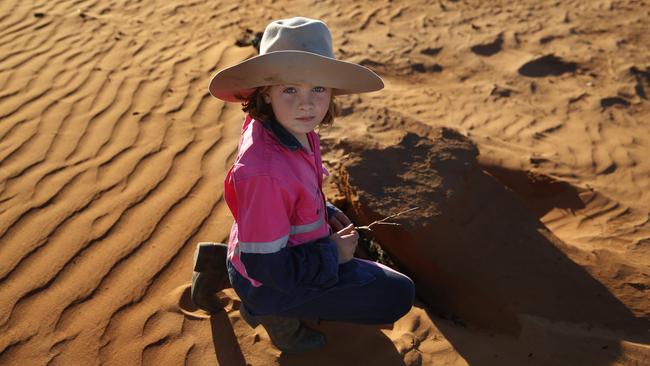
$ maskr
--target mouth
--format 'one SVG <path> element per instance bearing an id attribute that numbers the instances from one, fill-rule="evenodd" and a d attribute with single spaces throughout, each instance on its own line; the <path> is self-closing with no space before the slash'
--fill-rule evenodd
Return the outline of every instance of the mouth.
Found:
<path id="1" fill-rule="evenodd" d="M 310 122 L 314 120 L 316 118 L 313 116 L 306 116 L 302 117 L 297 117 L 296 120 L 303 122 Z"/>

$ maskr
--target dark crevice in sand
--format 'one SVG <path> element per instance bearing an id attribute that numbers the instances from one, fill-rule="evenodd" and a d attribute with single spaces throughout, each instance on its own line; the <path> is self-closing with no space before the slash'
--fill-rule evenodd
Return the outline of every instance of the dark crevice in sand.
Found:
<path id="1" fill-rule="evenodd" d="M 540 37 L 539 43 L 543 45 L 549 43 L 554 40 L 564 38 L 563 36 L 559 35 L 549 35 L 541 38 Z"/>
<path id="2" fill-rule="evenodd" d="M 198 89 L 198 87 L 192 87 L 198 79 L 199 81 L 199 76 L 196 75 L 189 77 L 183 68 L 184 66 L 189 68 L 191 64 L 190 60 L 184 59 L 185 60 L 175 61 L 171 67 L 172 71 L 171 75 L 166 86 L 161 88 L 163 97 L 166 90 L 170 90 L 171 86 L 182 82 L 186 88 L 183 93 L 183 97 L 179 103 L 175 105 L 161 96 L 160 101 L 160 106 L 156 105 L 152 108 L 153 112 L 164 106 L 168 108 L 164 111 L 165 115 L 169 116 L 179 112 L 188 109 L 187 105 L 196 98 L 193 97 L 193 91 Z M 196 109 L 191 112 L 189 116 L 193 116 L 196 111 Z M 183 75 L 183 78 L 177 78 L 179 74 Z"/>
<path id="3" fill-rule="evenodd" d="M 486 43 L 480 44 L 475 45 L 470 48 L 471 51 L 476 54 L 482 56 L 492 56 L 500 52 L 502 48 L 504 42 L 503 33 L 500 33 L 494 41 Z"/>
<path id="4" fill-rule="evenodd" d="M 161 312 L 160 311 L 156 311 L 148 315 L 143 323 L 141 331 L 141 335 L 143 336 L 147 333 L 151 326 L 152 327 L 153 327 L 155 322 L 160 320 L 161 316 Z M 115 314 L 118 314 L 117 310 L 112 316 L 111 319 L 112 319 L 116 318 Z M 110 326 L 110 321 L 109 324 Z M 109 328 L 108 326 L 107 329 Z"/>
<path id="5" fill-rule="evenodd" d="M 259 46 L 263 33 L 259 31 L 255 31 L 251 29 L 246 28 L 243 35 L 238 39 L 236 40 L 235 45 L 238 47 L 246 47 L 253 46 L 259 54 Z"/>
<path id="6" fill-rule="evenodd" d="M 607 98 L 602 98 L 600 101 L 600 105 L 602 108 L 606 108 L 614 106 L 618 106 L 627 107 L 630 105 L 630 102 L 620 97 L 605 97 Z"/>
<path id="7" fill-rule="evenodd" d="M 4 38 L 13 34 L 17 34 L 24 33 L 24 31 L 33 27 L 40 21 L 32 17 L 31 20 L 27 12 L 24 14 L 24 18 L 17 20 L 12 24 L 10 24 L 5 28 L 5 32 L 0 35 L 1 38 Z M 20 25 L 13 29 L 10 28 L 13 26 L 18 25 L 19 23 Z M 26 20 L 29 19 L 29 21 Z"/>
<path id="8" fill-rule="evenodd" d="M 36 332 L 25 337 L 17 339 L 15 338 L 10 341 L 5 347 L 4 349 L 0 350 L 0 361 L 6 357 L 10 359 L 12 357 L 8 356 L 15 350 L 31 341 L 36 335 Z"/>
<path id="9" fill-rule="evenodd" d="M 41 239 L 35 243 L 31 248 L 23 248 L 22 256 L 16 259 L 15 263 L 10 263 L 7 267 L 3 266 L 2 272 L 0 275 L 0 285 L 4 284 L 5 280 L 11 277 L 14 273 L 20 266 L 22 262 L 29 258 L 35 253 L 43 246 L 47 243 L 47 239 Z M 2 258 L 7 258 L 6 255 Z M 11 225 L 7 227 L 11 228 Z"/>
<path id="10" fill-rule="evenodd" d="M 9 99 L 17 95 L 23 91 L 19 87 L 15 90 L 8 90 L 5 84 L 9 84 L 12 80 L 12 76 L 10 76 L 2 87 L 2 92 L 0 92 L 0 103 L 4 100 Z"/>
<path id="11" fill-rule="evenodd" d="M 647 100 L 648 98 L 645 88 L 650 88 L 650 66 L 643 70 L 634 66 L 630 68 L 630 73 L 634 76 L 636 81 L 635 90 L 638 96 L 642 98 Z M 643 86 L 645 82 L 645 87 Z"/>
<path id="12" fill-rule="evenodd" d="M 366 15 L 365 18 L 358 29 L 363 30 L 367 28 L 373 18 L 378 14 L 380 10 L 383 10 L 380 8 L 375 8 Z"/>
<path id="13" fill-rule="evenodd" d="M 51 345 L 48 353 L 52 355 L 50 360 L 48 361 L 47 365 L 53 364 L 57 364 L 57 359 L 62 353 L 64 348 L 78 337 L 78 334 L 73 334 L 62 339 Z"/>
<path id="14" fill-rule="evenodd" d="M 512 89 L 495 84 L 490 92 L 490 95 L 496 98 L 507 98 L 511 96 L 514 92 L 514 90 Z"/>
<path id="15" fill-rule="evenodd" d="M 91 99 L 89 103 L 89 109 L 95 109 L 96 107 L 97 100 L 101 100 L 101 97 L 107 92 L 109 84 L 111 84 L 112 80 L 111 73 L 112 75 L 113 70 L 106 72 L 99 68 L 100 60 L 98 60 L 95 65 L 91 70 L 96 73 L 101 77 L 101 83 L 99 84 L 95 93 L 92 93 Z M 102 110 L 106 110 L 111 105 L 109 101 L 104 107 L 96 113 L 101 113 Z M 105 52 L 110 52 L 110 49 Z M 114 98 L 110 98 L 111 100 Z"/>
<path id="16" fill-rule="evenodd" d="M 15 140 L 14 134 L 17 134 L 19 128 L 30 121 L 26 119 L 20 119 L 8 128 L 2 136 L 0 136 L 0 143 L 8 143 Z M 6 154 L 1 160 L 0 158 L 0 163 L 3 163 L 6 158 Z M 2 122 L 6 125 L 2 127 L 5 127 L 9 122 L 5 120 Z"/>
<path id="17" fill-rule="evenodd" d="M 423 49 L 419 52 L 422 54 L 430 56 L 434 56 L 438 54 L 442 51 L 443 47 L 428 47 Z"/>
<path id="18" fill-rule="evenodd" d="M 26 148 L 31 146 L 32 141 L 38 133 L 38 128 L 34 128 L 31 134 L 24 139 L 7 155 L 2 159 L 2 163 L 7 170 L 7 166 L 11 164 L 16 165 L 20 163 L 20 159 L 24 157 L 25 155 L 23 150 Z M 7 175 L 5 179 L 11 179 L 19 176 L 25 171 L 32 167 L 37 165 L 44 161 L 44 157 L 42 155 L 41 158 L 35 161 L 31 161 L 27 162 L 25 166 L 19 167 L 15 167 L 11 174 Z M 18 159 L 18 163 L 14 162 Z"/>
<path id="19" fill-rule="evenodd" d="M 29 300 L 43 291 L 47 289 L 54 283 L 58 276 L 52 276 L 48 281 L 41 285 L 33 288 L 28 291 L 24 292 L 21 296 L 15 299 L 10 305 L 9 311 L 1 315 L 5 315 L 0 319 L 0 326 L 4 327 L 6 326 L 13 325 L 12 319 L 15 315 L 15 310 L 20 307 L 22 303 Z"/>
<path id="20" fill-rule="evenodd" d="M 155 350 L 161 347 L 167 343 L 173 340 L 175 337 L 168 335 L 166 335 L 161 338 L 153 342 L 149 343 L 145 345 L 141 352 L 143 360 L 147 359 L 147 354 L 151 352 L 155 352 Z"/>
<path id="21" fill-rule="evenodd" d="M 419 73 L 433 72 L 435 73 L 444 71 L 442 66 L 438 64 L 426 65 L 422 63 L 414 63 L 410 65 L 410 67 L 413 71 Z"/>
<path id="22" fill-rule="evenodd" d="M 370 68 L 376 68 L 384 65 L 383 63 L 370 59 L 367 58 L 360 61 L 359 64 Z"/>
<path id="23" fill-rule="evenodd" d="M 0 15 L 0 21 L 3 22 L 7 19 L 9 19 L 12 17 L 16 18 L 17 13 L 18 14 L 17 10 L 23 7 L 19 6 L 20 2 L 16 1 L 11 7 L 6 10 L 8 10 L 4 15 Z M 25 7 L 24 13 L 23 13 L 22 17 L 18 17 L 13 23 L 8 21 L 5 28 L 8 29 L 11 27 L 21 23 L 25 21 L 28 17 L 29 11 L 31 10 Z"/>
<path id="24" fill-rule="evenodd" d="M 530 77 L 537 77 L 558 76 L 567 73 L 575 73 L 578 68 L 578 64 L 573 62 L 567 62 L 552 54 L 549 54 L 528 62 L 518 69 L 519 74 Z"/>
<path id="25" fill-rule="evenodd" d="M 120 160 L 122 159 L 127 160 L 130 158 L 129 153 L 134 152 L 134 155 L 138 156 L 137 155 L 140 151 L 134 144 L 129 145 L 118 151 L 107 159 L 100 163 L 97 167 L 97 173 L 98 181 L 101 181 L 105 170 L 111 169 L 114 165 L 125 166 Z M 158 151 L 149 151 L 142 156 L 137 160 L 142 160 L 153 154 L 160 152 Z M 125 177 L 129 175 L 130 172 L 126 172 Z"/>
<path id="26" fill-rule="evenodd" d="M 594 220 L 595 219 L 600 218 L 604 216 L 609 216 L 615 211 L 619 209 L 625 210 L 625 208 L 621 208 L 620 204 L 611 200 L 607 205 L 603 205 L 597 210 L 587 213 L 584 218 L 581 219 L 581 222 Z M 593 199 L 597 199 L 596 198 L 595 194 Z"/>

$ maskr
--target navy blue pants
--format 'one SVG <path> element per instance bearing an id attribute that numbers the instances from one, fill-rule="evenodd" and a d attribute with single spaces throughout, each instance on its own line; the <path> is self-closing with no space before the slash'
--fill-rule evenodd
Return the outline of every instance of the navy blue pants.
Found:
<path id="1" fill-rule="evenodd" d="M 282 293 L 266 286 L 254 287 L 247 279 L 240 275 L 228 260 L 228 268 L 231 284 L 248 310 L 254 315 L 273 315 L 310 320 L 323 320 L 342 321 L 363 324 L 387 324 L 395 322 L 410 310 L 414 302 L 415 290 L 413 282 L 410 278 L 383 265 L 369 261 L 356 258 L 339 266 L 339 280 L 336 285 L 328 288 L 307 287 L 290 294 Z"/>

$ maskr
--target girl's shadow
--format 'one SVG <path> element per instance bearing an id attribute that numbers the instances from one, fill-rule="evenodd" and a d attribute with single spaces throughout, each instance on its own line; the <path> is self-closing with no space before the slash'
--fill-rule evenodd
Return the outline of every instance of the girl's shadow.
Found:
<path id="1" fill-rule="evenodd" d="M 251 360 L 258 360 L 269 357 L 269 363 L 278 360 L 281 365 L 308 365 L 312 366 L 327 365 L 355 365 L 366 364 L 392 366 L 404 366 L 403 357 L 396 348 L 394 343 L 382 332 L 380 327 L 326 321 L 318 322 L 308 322 L 307 325 L 324 333 L 327 338 L 327 342 L 325 346 L 317 350 L 298 354 L 284 354 L 273 347 L 268 336 L 261 327 L 253 329 L 243 323 L 238 311 L 239 302 L 231 292 L 221 298 L 230 303 L 224 311 L 210 316 L 211 333 L 217 364 L 222 365 L 246 366 L 251 364 Z M 241 347 L 239 342 L 244 342 L 251 347 Z"/>

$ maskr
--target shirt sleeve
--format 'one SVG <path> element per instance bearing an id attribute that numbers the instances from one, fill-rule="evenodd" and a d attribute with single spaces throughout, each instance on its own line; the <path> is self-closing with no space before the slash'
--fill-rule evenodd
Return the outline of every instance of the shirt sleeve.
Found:
<path id="1" fill-rule="evenodd" d="M 240 258 L 249 276 L 265 285 L 289 294 L 298 287 L 304 286 L 321 287 L 331 287 L 338 281 L 338 251 L 335 243 L 327 237 L 311 242 L 291 247 L 287 245 L 292 228 L 290 219 L 294 208 L 292 197 L 283 185 L 271 176 L 253 176 L 234 182 L 237 198 L 237 220 Z"/>
<path id="2" fill-rule="evenodd" d="M 340 209 L 333 204 L 328 201 L 326 201 L 326 208 L 328 216 L 329 217 L 331 218 L 333 216 L 338 212 L 342 212 Z"/>

